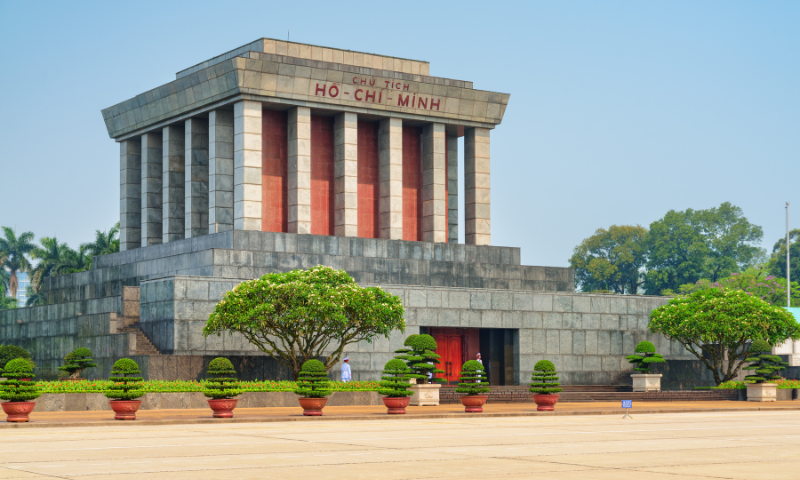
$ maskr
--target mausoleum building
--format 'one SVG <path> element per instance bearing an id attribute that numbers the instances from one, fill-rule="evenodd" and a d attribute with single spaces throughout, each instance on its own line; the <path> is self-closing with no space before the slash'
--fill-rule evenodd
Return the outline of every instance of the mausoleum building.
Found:
<path id="1" fill-rule="evenodd" d="M 630 366 L 624 358 L 640 340 L 651 339 L 669 360 L 691 360 L 683 347 L 646 332 L 649 311 L 666 301 L 658 297 L 575 294 L 572 268 L 521 266 L 519 248 L 491 246 L 491 132 L 501 124 L 510 94 L 475 89 L 472 82 L 431 75 L 429 62 L 263 38 L 179 72 L 174 80 L 101 111 L 110 137 L 119 144 L 121 252 L 96 258 L 90 271 L 50 278 L 45 283 L 48 305 L 0 313 L 0 341 L 31 348 L 42 372 L 51 370 L 76 346 L 92 347 L 101 366 L 96 375 L 105 376 L 116 358 L 135 357 L 149 378 L 198 378 L 210 358 L 222 355 L 232 358 L 247 378 L 277 378 L 287 373 L 238 335 L 203 338 L 202 326 L 220 297 L 238 283 L 270 273 L 323 264 L 348 271 L 361 285 L 379 285 L 403 298 L 408 332 L 372 343 L 358 344 L 348 351 L 354 379 L 374 380 L 408 333 L 428 332 L 437 338 L 447 381 L 456 381 L 462 363 L 480 353 L 490 365 L 491 384 L 526 384 L 537 359 L 552 359 L 566 382 L 589 384 L 629 383 Z M 464 198 L 459 200 L 459 148 L 463 149 Z M 465 243 L 459 243 L 459 207 L 463 203 Z M 519 158 L 494 159 L 506 166 Z"/>

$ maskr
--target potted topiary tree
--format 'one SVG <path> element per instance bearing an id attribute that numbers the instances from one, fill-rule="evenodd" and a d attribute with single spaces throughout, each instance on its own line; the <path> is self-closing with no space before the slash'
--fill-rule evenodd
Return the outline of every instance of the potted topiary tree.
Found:
<path id="1" fill-rule="evenodd" d="M 141 374 L 138 366 L 136 362 L 126 357 L 115 362 L 113 366 L 109 380 L 115 384 L 108 386 L 105 396 L 112 400 L 108 401 L 115 414 L 115 420 L 135 420 L 137 411 L 142 403 L 138 398 L 144 396 L 141 383 L 144 379 L 137 375 Z"/>
<path id="2" fill-rule="evenodd" d="M 438 346 L 434 338 L 426 334 L 415 334 L 409 336 L 404 343 L 407 348 L 399 349 L 394 352 L 400 354 L 396 358 L 405 361 L 411 372 L 409 376 L 412 380 L 411 389 L 413 393 L 409 405 L 420 406 L 434 406 L 439 405 L 439 394 L 440 384 L 445 380 L 435 377 L 435 374 L 445 372 L 435 367 L 441 357 L 434 352 Z"/>
<path id="3" fill-rule="evenodd" d="M 64 358 L 65 364 L 58 369 L 68 374 L 67 380 L 74 381 L 85 380 L 80 377 L 80 373 L 87 368 L 92 368 L 97 366 L 92 359 L 93 354 L 90 349 L 84 347 L 80 347 L 69 353 Z"/>
<path id="4" fill-rule="evenodd" d="M 532 374 L 532 382 L 530 385 L 530 392 L 534 393 L 533 399 L 537 406 L 537 411 L 553 411 L 559 397 L 558 393 L 563 389 L 558 388 L 560 384 L 556 375 L 555 367 L 553 363 L 547 360 L 540 360 L 534 367 L 534 371 Z"/>
<path id="5" fill-rule="evenodd" d="M 7 379 L 0 382 L 0 399 L 5 400 L 2 404 L 3 411 L 7 414 L 7 422 L 28 422 L 30 413 L 34 410 L 36 402 L 31 401 L 41 396 L 34 382 L 26 381 L 34 377 L 29 360 L 25 358 L 17 358 L 7 362 L 1 374 Z"/>
<path id="6" fill-rule="evenodd" d="M 212 378 L 207 379 L 203 393 L 208 399 L 209 407 L 212 409 L 214 418 L 232 418 L 234 409 L 238 401 L 235 397 L 241 393 L 236 387 L 237 378 L 233 377 L 236 373 L 232 363 L 227 358 L 219 357 L 212 360 L 209 365 L 207 372 Z"/>
<path id="7" fill-rule="evenodd" d="M 462 369 L 459 375 L 459 384 L 455 391 L 457 393 L 465 393 L 460 398 L 461 402 L 465 407 L 465 412 L 470 413 L 479 413 L 483 411 L 482 406 L 486 403 L 488 396 L 484 394 L 490 391 L 487 375 L 483 365 L 479 362 L 474 360 L 470 360 L 463 364 Z"/>
<path id="8" fill-rule="evenodd" d="M 625 357 L 629 362 L 634 365 L 634 371 L 639 373 L 631 374 L 634 392 L 657 391 L 661 391 L 660 383 L 662 375 L 651 373 L 650 366 L 657 363 L 665 363 L 663 356 L 657 353 L 654 344 L 648 341 L 641 341 L 635 348 L 635 354 Z"/>
<path id="9" fill-rule="evenodd" d="M 784 369 L 789 364 L 782 361 L 780 356 L 772 355 L 772 346 L 764 340 L 758 339 L 753 341 L 749 348 L 749 357 L 744 361 L 753 362 L 744 370 L 752 370 L 756 373 L 745 376 L 745 380 L 753 383 L 746 383 L 747 391 L 747 401 L 760 402 L 773 402 L 777 400 L 777 384 L 769 382 L 782 378 L 776 373 Z"/>
<path id="10" fill-rule="evenodd" d="M 325 406 L 327 402 L 327 398 L 332 392 L 326 370 L 323 363 L 316 359 L 312 359 L 305 362 L 302 366 L 299 374 L 295 393 L 301 397 L 298 400 L 303 410 L 303 415 L 310 416 L 322 416 L 322 410 Z"/>
<path id="11" fill-rule="evenodd" d="M 387 408 L 387 414 L 406 414 L 405 409 L 408 405 L 413 392 L 409 390 L 410 370 L 404 361 L 397 359 L 391 359 L 384 367 L 383 374 L 378 393 L 385 396 L 381 399 Z"/>

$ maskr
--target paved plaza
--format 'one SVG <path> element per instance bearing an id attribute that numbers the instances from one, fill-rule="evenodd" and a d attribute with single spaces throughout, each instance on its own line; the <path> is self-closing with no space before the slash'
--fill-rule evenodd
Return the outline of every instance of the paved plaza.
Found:
<path id="1" fill-rule="evenodd" d="M 800 469 L 800 411 L 732 411 L 645 415 L 623 420 L 620 415 L 503 418 L 474 416 L 451 419 L 402 419 L 362 421 L 281 422 L 204 425 L 144 425 L 118 424 L 114 426 L 4 429 L 0 435 L 0 479 L 58 478 L 217 479 L 448 479 L 452 478 L 653 479 L 798 479 Z"/>

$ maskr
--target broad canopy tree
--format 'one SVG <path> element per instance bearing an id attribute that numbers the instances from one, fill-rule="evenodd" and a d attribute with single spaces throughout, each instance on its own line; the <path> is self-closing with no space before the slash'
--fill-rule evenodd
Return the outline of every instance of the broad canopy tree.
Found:
<path id="1" fill-rule="evenodd" d="M 288 368 L 296 380 L 305 361 L 327 356 L 324 364 L 327 371 L 339 361 L 346 346 L 364 340 L 369 342 L 380 336 L 388 337 L 394 330 L 405 331 L 404 310 L 401 300 L 378 287 L 361 287 L 344 271 L 317 265 L 311 269 L 269 274 L 257 279 L 241 283 L 225 294 L 210 316 L 203 330 L 205 336 L 225 333 L 240 333 L 250 342 Z"/>
<path id="2" fill-rule="evenodd" d="M 573 255 L 570 259 L 570 265 L 575 268 L 576 286 L 585 292 L 600 290 L 608 290 L 621 294 L 636 294 L 642 282 L 642 270 L 647 260 L 647 229 L 640 226 L 619 226 L 613 225 L 607 230 L 601 228 L 575 248 Z"/>
<path id="3" fill-rule="evenodd" d="M 685 296 L 672 299 L 667 304 L 652 310 L 648 329 L 680 343 L 712 372 L 717 384 L 733 379 L 737 376 L 748 356 L 748 343 L 760 339 L 776 346 L 788 339 L 800 339 L 800 325 L 787 310 L 771 305 L 741 290 L 710 288 Z"/>

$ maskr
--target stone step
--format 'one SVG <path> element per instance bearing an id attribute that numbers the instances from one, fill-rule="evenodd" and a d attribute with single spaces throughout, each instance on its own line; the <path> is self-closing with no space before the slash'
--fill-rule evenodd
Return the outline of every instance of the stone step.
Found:
<path id="1" fill-rule="evenodd" d="M 138 326 L 132 325 L 124 328 L 120 331 L 135 334 L 136 339 L 135 355 L 160 355 L 160 353 L 151 341 L 141 329 Z"/>

